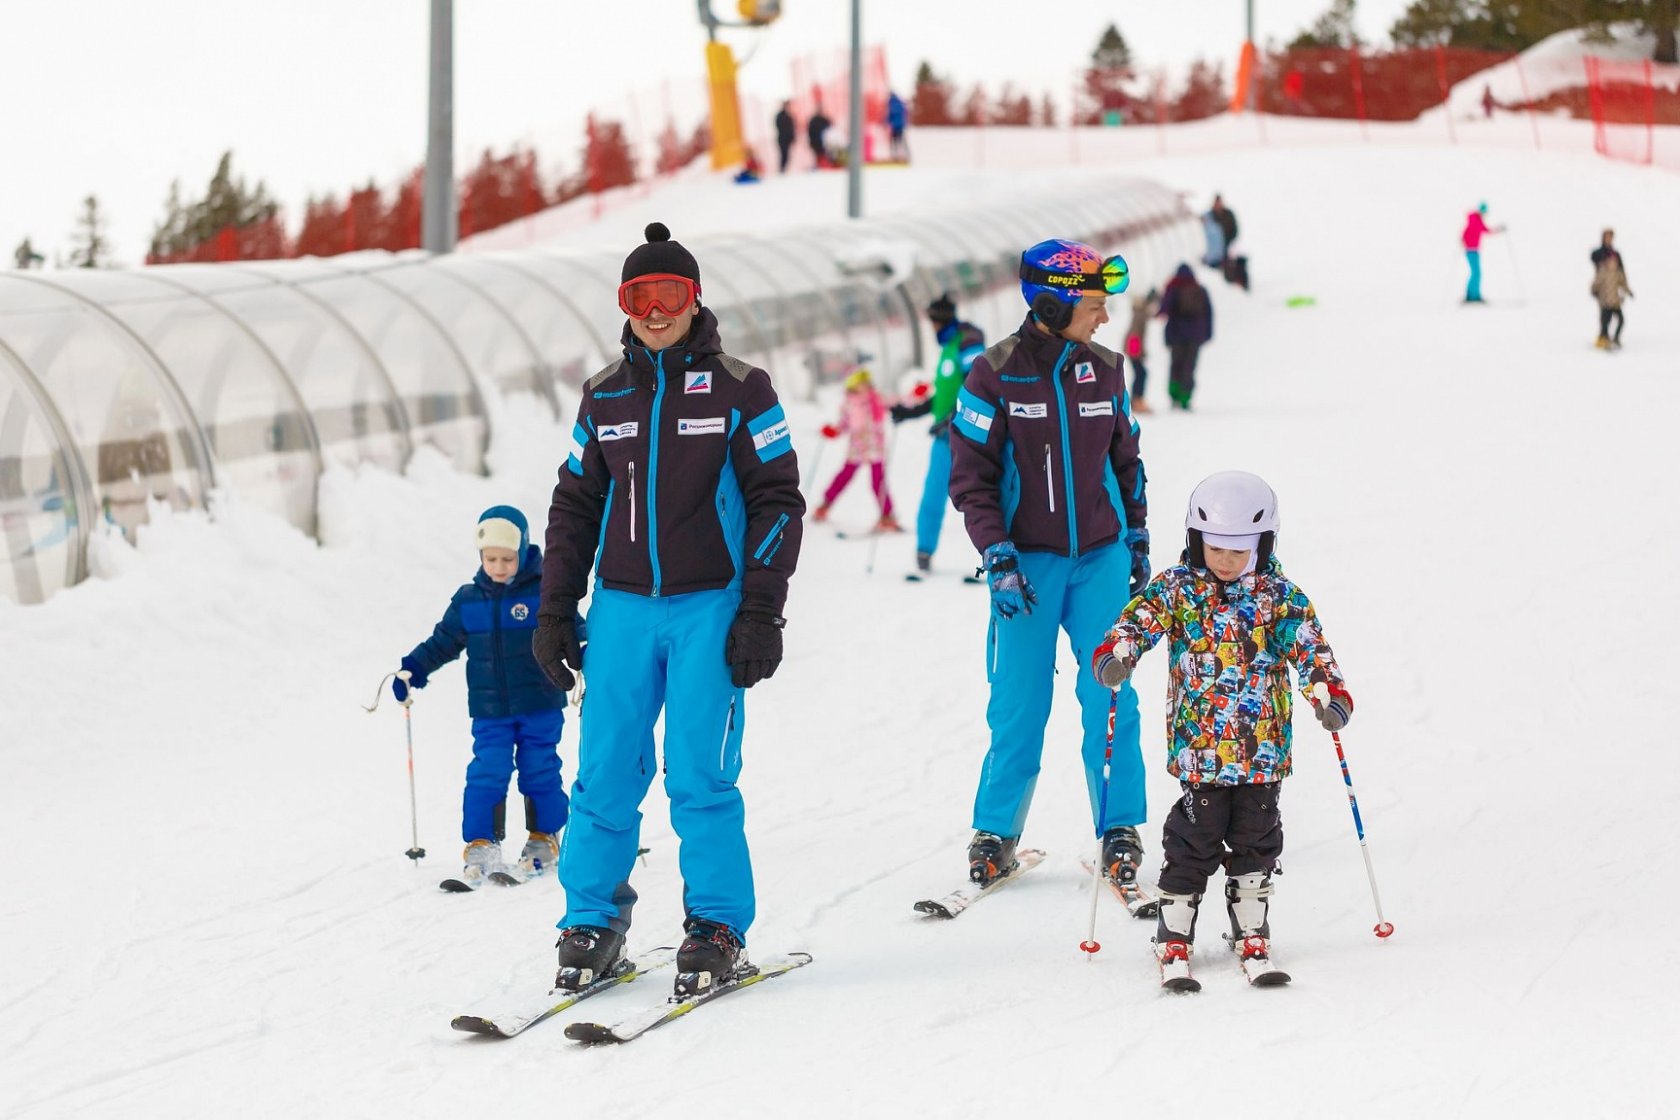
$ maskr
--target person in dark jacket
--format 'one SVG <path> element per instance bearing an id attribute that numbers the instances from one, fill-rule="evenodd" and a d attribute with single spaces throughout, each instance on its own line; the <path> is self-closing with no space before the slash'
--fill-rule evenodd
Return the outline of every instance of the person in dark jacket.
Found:
<path id="1" fill-rule="evenodd" d="M 909 155 L 905 134 L 908 116 L 908 106 L 896 92 L 890 92 L 887 104 L 886 118 L 889 131 L 890 145 L 889 153 L 890 159 L 896 162 L 908 162 Z"/>
<path id="2" fill-rule="evenodd" d="M 776 138 L 780 159 L 780 174 L 786 174 L 791 151 L 796 138 L 796 126 L 790 110 L 790 102 L 784 101 L 774 119 Z"/>
<path id="3" fill-rule="evenodd" d="M 585 383 L 569 450 L 551 501 L 536 650 L 538 661 L 561 688 L 581 669 L 588 681 L 572 816 L 559 866 L 568 904 L 561 926 L 559 987 L 576 988 L 621 962 L 636 894 L 628 882 L 638 850 L 640 805 L 655 775 L 663 772 L 683 880 L 686 936 L 677 956 L 679 991 L 726 979 L 745 963 L 744 940 L 756 912 L 740 791 L 745 689 L 773 675 L 782 658 L 783 607 L 799 551 L 804 503 L 787 419 L 767 373 L 723 352 L 715 315 L 702 305 L 699 263 L 660 223 L 652 223 L 622 268 L 623 355 Z M 572 621 L 594 570 L 588 646 L 582 649 Z M 655 754 L 654 728 L 662 708 L 666 715 L 662 759 Z"/>
<path id="4" fill-rule="evenodd" d="M 976 359 L 960 392 L 955 416 L 950 494 L 975 547 L 983 554 L 993 611 L 986 655 L 991 694 L 986 716 L 992 735 L 975 800 L 969 860 L 971 880 L 984 885 L 1011 870 L 1039 771 L 1056 670 L 1058 630 L 1067 631 L 1077 665 L 1087 665 L 1112 610 L 1119 610 L 1150 578 L 1145 476 L 1120 357 L 1090 340 L 1107 318 L 1106 301 L 1126 288 L 1126 263 L 1075 242 L 1051 240 L 1027 249 L 1021 260 L 1022 293 L 1032 311 L 1019 329 Z M 1082 754 L 1093 822 L 1103 837 L 1103 870 L 1123 886 L 1133 882 L 1143 853 L 1137 827 L 1147 819 L 1136 692 L 1123 689 L 1114 695 L 1111 786 L 1104 792 L 1102 778 L 1110 725 L 1110 694 L 1087 672 L 1073 676 L 1082 714 Z"/>
<path id="5" fill-rule="evenodd" d="M 1188 411 L 1195 387 L 1195 373 L 1200 348 L 1213 338 L 1213 310 L 1208 291 L 1197 282 L 1189 265 L 1181 262 L 1162 294 L 1158 316 L 1166 318 L 1164 339 L 1171 353 L 1169 395 L 1174 409 Z"/>
<path id="6" fill-rule="evenodd" d="M 816 169 L 833 168 L 834 164 L 826 144 L 826 134 L 832 123 L 823 112 L 819 103 L 807 123 L 807 139 L 813 154 Z"/>
<path id="7" fill-rule="evenodd" d="M 1613 350 L 1621 348 L 1620 337 L 1624 325 L 1623 298 L 1632 298 L 1621 254 L 1613 245 L 1614 232 L 1611 228 L 1602 232 L 1601 245 L 1592 252 L 1591 259 L 1596 273 L 1589 289 L 1600 307 L 1599 333 L 1595 343 L 1596 348 Z M 1613 336 L 1611 332 L 1612 321 L 1615 325 Z"/>
<path id="8" fill-rule="evenodd" d="M 459 587 L 432 635 L 403 658 L 391 688 L 399 703 L 411 703 L 410 690 L 424 688 L 432 674 L 465 652 L 474 755 L 467 768 L 462 813 L 462 838 L 466 841 L 464 879 L 472 885 L 505 868 L 500 847 L 507 786 L 517 767 L 519 790 L 524 797 L 529 837 L 517 865 L 528 878 L 556 866 L 558 835 L 569 817 L 557 748 L 564 721 L 565 693 L 548 679 L 533 656 L 532 635 L 537 622 L 542 565 L 541 549 L 529 542 L 526 517 L 513 506 L 497 505 L 481 514 L 475 533 L 482 563 L 472 582 Z"/>
<path id="9" fill-rule="evenodd" d="M 1233 247 L 1238 235 L 1239 228 L 1234 212 L 1225 205 L 1221 195 L 1215 194 L 1209 214 L 1221 230 L 1223 237 L 1224 255 L 1221 260 L 1221 264 L 1232 255 Z"/>

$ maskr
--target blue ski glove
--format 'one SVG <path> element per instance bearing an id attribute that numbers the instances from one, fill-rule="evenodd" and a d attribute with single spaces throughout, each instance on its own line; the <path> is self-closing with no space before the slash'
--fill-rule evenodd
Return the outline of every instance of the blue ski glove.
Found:
<path id="1" fill-rule="evenodd" d="M 409 703 L 410 691 L 424 688 L 428 679 L 428 675 L 411 656 L 404 656 L 400 662 L 400 668 L 406 676 L 400 674 L 392 678 L 392 694 L 399 703 L 405 704 Z"/>
<path id="2" fill-rule="evenodd" d="M 1030 614 L 1037 601 L 1036 594 L 1020 568 L 1017 547 L 1010 541 L 1003 541 L 986 548 L 983 558 L 994 615 L 1007 621 L 1023 611 Z"/>
<path id="3" fill-rule="evenodd" d="M 1147 584 L 1151 575 L 1149 559 L 1149 535 L 1146 528 L 1129 529 L 1124 540 L 1131 555 L 1130 598 L 1136 598 Z"/>

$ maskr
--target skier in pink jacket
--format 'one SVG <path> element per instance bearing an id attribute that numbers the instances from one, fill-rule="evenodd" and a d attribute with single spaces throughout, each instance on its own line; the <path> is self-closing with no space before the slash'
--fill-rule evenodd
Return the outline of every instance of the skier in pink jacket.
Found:
<path id="1" fill-rule="evenodd" d="M 893 504 L 885 480 L 886 452 L 885 421 L 889 411 L 899 400 L 878 391 L 868 370 L 859 368 L 845 382 L 847 391 L 839 424 L 824 425 L 822 435 L 832 440 L 844 434 L 848 437 L 847 461 L 829 484 L 813 517 L 819 523 L 826 521 L 831 507 L 861 466 L 869 466 L 873 490 L 880 507 L 880 516 L 874 532 L 898 532 L 901 528 L 893 513 Z"/>
<path id="2" fill-rule="evenodd" d="M 1489 226 L 1484 219 L 1488 208 L 1486 202 L 1481 202 L 1476 210 L 1468 213 L 1462 239 L 1469 268 L 1469 274 L 1464 303 L 1484 303 L 1481 293 L 1481 275 L 1479 248 L 1483 234 L 1504 233 L 1505 226 Z"/>

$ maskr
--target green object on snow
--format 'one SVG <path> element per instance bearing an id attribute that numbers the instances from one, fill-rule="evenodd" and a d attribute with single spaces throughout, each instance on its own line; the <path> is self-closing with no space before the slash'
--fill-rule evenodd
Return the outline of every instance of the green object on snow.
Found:
<path id="1" fill-rule="evenodd" d="M 1316 297 L 1305 295 L 1296 295 L 1286 298 L 1286 306 L 1291 307 L 1310 307 L 1316 305 Z"/>

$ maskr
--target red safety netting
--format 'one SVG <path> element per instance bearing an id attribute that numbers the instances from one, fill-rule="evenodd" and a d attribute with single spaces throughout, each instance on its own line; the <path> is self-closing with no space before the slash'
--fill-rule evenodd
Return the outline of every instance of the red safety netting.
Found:
<path id="1" fill-rule="evenodd" d="M 1660 162 L 1672 165 L 1674 160 L 1661 158 L 1657 142 L 1658 126 L 1680 125 L 1680 66 L 1656 64 L 1648 60 L 1616 60 L 1589 56 L 1584 57 L 1586 107 L 1594 124 L 1594 150 L 1607 157 L 1648 164 Z"/>

